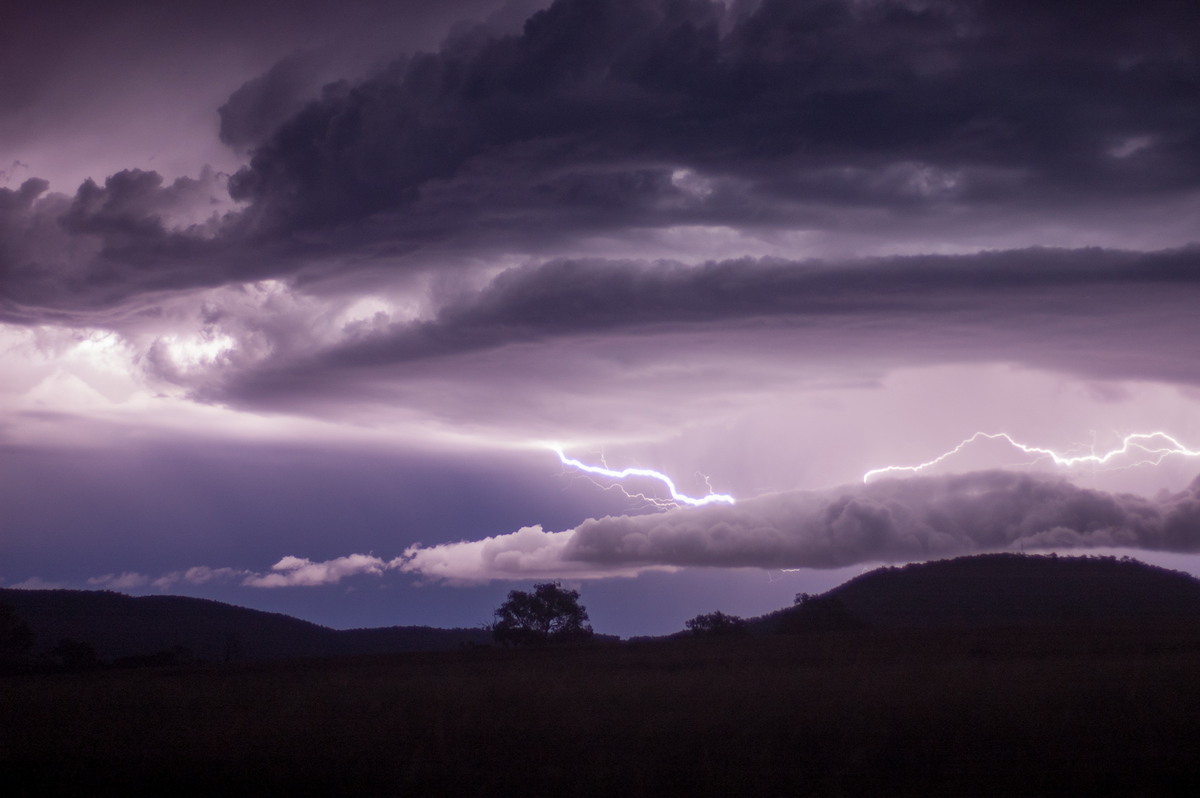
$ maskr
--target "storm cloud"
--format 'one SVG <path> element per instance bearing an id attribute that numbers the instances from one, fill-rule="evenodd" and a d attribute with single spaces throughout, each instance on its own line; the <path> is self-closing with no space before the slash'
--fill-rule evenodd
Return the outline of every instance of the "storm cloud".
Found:
<path id="1" fill-rule="evenodd" d="M 9 13 L 0 64 L 0 447 L 3 580 L 236 595 L 280 611 L 295 593 L 373 609 L 403 605 L 411 623 L 499 592 L 410 590 L 395 604 L 353 595 L 359 585 L 649 574 L 618 589 L 714 578 L 709 568 L 825 568 L 1016 547 L 1126 547 L 1192 553 L 1199 520 L 1185 456 L 1110 471 L 1058 470 L 1087 489 L 1037 473 L 983 471 L 1028 466 L 1034 457 L 985 439 L 940 465 L 972 473 L 830 489 L 889 463 L 924 463 L 981 429 L 1053 451 L 1096 451 L 1132 432 L 1160 431 L 1194 450 L 1200 440 L 1200 249 L 1200 7 L 1182 0 L 1037 2 L 1033 0 L 343 0 L 110 1 L 94 6 L 48 0 Z M 654 467 L 697 495 L 707 480 L 739 504 L 636 516 L 616 486 L 568 472 L 548 445 L 583 461 Z M 263 461 L 246 454 L 250 441 L 283 448 Z M 382 471 L 370 450 L 396 454 Z"/>
<path id="2" fill-rule="evenodd" d="M 126 171 L 80 187 L 64 213 L 62 195 L 18 196 L 38 222 L 3 226 L 6 298 L 24 309 L 93 307 L 132 301 L 141 294 L 304 273 L 306 281 L 354 270 L 430 270 L 454 252 L 484 258 L 499 252 L 534 254 L 592 236 L 694 227 L 844 233 L 886 229 L 895 239 L 948 236 L 951 228 L 1029 227 L 1049 213 L 1090 219 L 1091 228 L 1104 229 L 1116 207 L 1132 232 L 1139 209 L 1160 202 L 1177 210 L 1193 200 L 1200 174 L 1200 15 L 1183 2 L 1038 4 L 1015 0 L 913 3 L 900 0 L 733 3 L 638 0 L 561 0 L 529 17 L 517 34 L 500 23 L 458 27 L 438 51 L 404 55 L 364 79 L 326 82 L 312 58 L 294 54 L 236 90 L 220 109 L 224 142 L 253 151 L 250 163 L 228 178 L 228 194 L 203 218 L 169 222 L 167 211 L 196 188 L 143 171 Z M 45 258 L 46 238 L 57 239 L 57 257 Z"/>
<path id="3" fill-rule="evenodd" d="M 659 261 L 557 261 L 504 271 L 475 295 L 441 308 L 431 320 L 393 322 L 385 315 L 319 336 L 289 333 L 264 359 L 212 371 L 192 386 L 200 397 L 267 408 L 278 402 L 336 402 L 340 396 L 373 394 L 458 360 L 473 363 L 472 380 L 485 380 L 523 358 L 557 358 L 567 351 L 601 359 L 605 340 L 618 349 L 634 339 L 643 359 L 675 362 L 677 369 L 719 364 L 736 374 L 742 363 L 868 364 L 879 361 L 910 366 L 984 360 L 1011 362 L 1102 379 L 1155 379 L 1194 384 L 1200 376 L 1200 360 L 1181 340 L 1200 333 L 1192 296 L 1200 276 L 1200 250 L 1187 249 L 1149 253 L 1115 251 L 1032 249 L 959 256 L 912 256 L 840 262 L 745 259 L 690 265 Z M 552 387 L 555 376 L 530 377 L 534 389 Z M 587 380 L 564 365 L 563 381 Z M 703 362 L 692 355 L 699 340 L 705 340 Z"/>
<path id="4" fill-rule="evenodd" d="M 975 4 L 764 0 L 756 5 L 640 0 L 563 0 L 529 18 L 520 36 L 451 42 L 441 52 L 400 61 L 378 76 L 313 104 L 279 129 L 232 182 L 235 196 L 253 201 L 252 215 L 264 225 L 327 225 L 398 207 L 421 206 L 428 194 L 488 194 L 487 212 L 506 215 L 563 206 L 650 216 L 647 225 L 671 218 L 733 217 L 735 196 L 756 206 L 810 202 L 897 207 L 959 202 L 1058 202 L 1087 193 L 1089 202 L 1126 194 L 1191 189 L 1197 177 L 1197 17 L 1180 3 L 1122 4 L 1040 4 L 1003 0 Z M 678 169 L 693 169 L 704 186 L 690 192 L 670 179 Z M 489 190 L 499 179 L 511 201 Z"/>
<path id="5" fill-rule="evenodd" d="M 1005 471 L 988 471 L 946 476 L 884 480 L 826 491 L 800 491 L 765 495 L 728 505 L 680 508 L 657 514 L 590 519 L 570 530 L 549 533 L 536 526 L 480 540 L 409 548 L 401 568 L 434 579 L 462 582 L 566 576 L 580 578 L 626 575 L 649 569 L 750 567 L 767 569 L 834 568 L 866 563 L 924 560 L 987 551 L 1116 547 L 1178 552 L 1200 551 L 1200 480 L 1186 491 L 1150 499 L 1081 488 L 1062 479 Z"/>

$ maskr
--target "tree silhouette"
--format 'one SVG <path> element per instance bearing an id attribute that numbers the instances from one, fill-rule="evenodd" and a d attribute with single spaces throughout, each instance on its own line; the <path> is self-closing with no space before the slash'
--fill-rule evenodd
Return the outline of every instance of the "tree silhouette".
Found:
<path id="1" fill-rule="evenodd" d="M 716 612 L 698 615 L 685 623 L 687 629 L 697 636 L 724 636 L 741 635 L 747 632 L 745 621 L 740 617 L 717 611 Z"/>
<path id="2" fill-rule="evenodd" d="M 780 620 L 779 631 L 787 633 L 862 629 L 867 625 L 845 606 L 839 597 L 827 595 L 813 595 L 806 593 L 796 594 L 794 608 L 784 614 Z"/>
<path id="3" fill-rule="evenodd" d="M 579 602 L 579 591 L 565 589 L 557 582 L 535 584 L 533 593 L 515 590 L 509 592 L 507 600 L 495 611 L 492 632 L 496 642 L 506 645 L 528 645 L 549 642 L 562 642 L 589 639 L 593 634 L 586 610 Z"/>

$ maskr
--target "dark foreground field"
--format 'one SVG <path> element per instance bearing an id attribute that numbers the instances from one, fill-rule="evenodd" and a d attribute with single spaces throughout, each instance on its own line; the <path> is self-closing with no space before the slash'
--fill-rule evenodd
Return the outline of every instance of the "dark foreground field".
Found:
<path id="1" fill-rule="evenodd" d="M 322 661 L 8 677 L 0 680 L 0 766 L 7 794 L 52 794 L 321 794 L 384 795 L 621 794 L 772 795 L 1021 794 L 1194 794 L 1200 775 L 1200 630 L 1188 626 L 941 632 L 854 631 L 737 639 L 701 639 L 544 650 L 487 649 Z"/>

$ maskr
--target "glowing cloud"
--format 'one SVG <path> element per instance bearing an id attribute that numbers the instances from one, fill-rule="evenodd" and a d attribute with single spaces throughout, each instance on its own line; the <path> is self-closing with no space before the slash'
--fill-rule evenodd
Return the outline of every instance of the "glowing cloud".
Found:
<path id="1" fill-rule="evenodd" d="M 1177 455 L 1192 457 L 1200 456 L 1200 451 L 1190 449 L 1165 432 L 1156 431 L 1149 433 L 1136 433 L 1125 436 L 1120 446 L 1101 454 L 1094 451 L 1088 454 L 1074 455 L 1063 454 L 1047 448 L 1032 446 L 1019 442 L 1006 433 L 992 433 L 978 432 L 965 439 L 952 449 L 927 462 L 909 466 L 892 465 L 870 470 L 863 475 L 864 484 L 880 474 L 902 472 L 917 473 L 934 466 L 961 452 L 964 448 L 982 438 L 992 440 L 1004 440 L 1013 447 L 1027 454 L 1035 455 L 1037 460 L 1049 458 L 1057 466 L 1070 467 L 1083 464 L 1104 465 L 1135 450 L 1146 453 L 1147 458 L 1130 465 L 1159 464 L 1166 456 Z"/>
<path id="2" fill-rule="evenodd" d="M 995 470 L 953 475 L 925 475 L 903 480 L 884 480 L 820 491 L 792 491 L 744 499 L 735 506 L 679 507 L 660 514 L 594 518 L 559 533 L 535 527 L 473 541 L 409 547 L 400 570 L 451 584 L 552 577 L 605 578 L 656 569 L 703 568 L 826 569 L 873 563 L 924 560 L 980 552 L 1116 548 L 1180 552 L 1200 552 L 1200 480 L 1182 492 L 1149 498 L 1082 488 L 1061 477 Z"/>
<path id="3" fill-rule="evenodd" d="M 285 556 L 272 566 L 270 574 L 248 574 L 241 583 L 246 586 L 271 588 L 275 587 L 316 586 L 339 583 L 345 578 L 362 574 L 379 575 L 390 566 L 388 562 L 372 555 L 354 554 L 320 562 L 293 556 Z"/>

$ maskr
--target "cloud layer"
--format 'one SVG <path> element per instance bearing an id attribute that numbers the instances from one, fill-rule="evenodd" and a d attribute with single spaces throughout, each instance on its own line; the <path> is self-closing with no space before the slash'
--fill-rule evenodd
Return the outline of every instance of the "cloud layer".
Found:
<path id="1" fill-rule="evenodd" d="M 223 583 L 234 583 L 253 588 L 315 587 L 339 584 L 349 578 L 364 576 L 380 577 L 386 571 L 398 568 L 401 563 L 399 559 L 387 561 L 370 554 L 353 554 L 322 561 L 316 561 L 290 555 L 283 557 L 266 572 L 224 567 L 195 566 L 181 571 L 173 571 L 154 577 L 135 572 L 111 573 L 88 578 L 88 585 L 113 590 L 140 589 L 150 587 L 160 590 L 177 589 L 181 586 L 198 586 L 214 582 Z M 40 580 L 35 579 L 13 586 L 34 588 L 42 586 Z"/>
<path id="2" fill-rule="evenodd" d="M 179 183 L 133 168 L 81 186 L 73 197 L 52 194 L 35 177 L 0 196 L 0 247 L 8 318 L 125 304 L 154 292 L 301 275 L 308 281 L 348 272 L 428 271 L 454 257 L 559 251 L 590 237 L 692 228 L 750 231 L 818 231 L 932 241 L 970 229 L 1029 228 L 1052 214 L 1070 229 L 1074 215 L 1136 235 L 1140 224 L 1164 225 L 1161 213 L 1134 220 L 1149 205 L 1188 208 L 1200 178 L 1200 15 L 1181 2 L 1037 4 L 1014 0 L 971 3 L 894 0 L 747 3 L 559 0 L 511 34 L 512 22 L 459 26 L 438 51 L 402 57 L 366 78 L 314 87 L 324 74 L 310 56 L 295 55 L 241 86 L 221 108 L 223 138 L 254 155 L 227 183 L 215 173 Z"/>
<path id="3" fill-rule="evenodd" d="M 863 563 L 921 560 L 985 551 L 1119 547 L 1179 552 L 1200 551 L 1200 480 L 1181 493 L 1149 498 L 1084 489 L 1061 479 L 1003 471 L 988 471 L 949 476 L 886 480 L 829 491 L 770 494 L 728 505 L 678 509 L 659 514 L 596 518 L 564 532 L 547 532 L 535 527 L 480 540 L 408 549 L 402 569 L 433 579 L 461 582 L 567 576 L 579 578 L 624 575 L 650 569 L 693 567 L 834 568 Z"/>
<path id="4" fill-rule="evenodd" d="M 555 423 L 557 396 L 591 396 L 632 349 L 639 361 L 623 377 L 647 396 L 706 375 L 714 398 L 803 369 L 876 377 L 888 368 L 960 362 L 1007 362 L 1094 378 L 1194 383 L 1200 364 L 1179 342 L 1199 333 L 1188 299 L 1200 270 L 1192 240 L 1200 204 L 1200 16 L 1178 2 L 1033 5 L 1023 0 L 915 3 L 904 0 L 720 3 L 703 0 L 560 0 L 533 14 L 537 3 L 517 3 L 479 23 L 456 26 L 440 47 L 332 82 L 328 54 L 294 53 L 233 91 L 219 110 L 223 140 L 251 156 L 244 169 L 170 180 L 145 169 L 125 169 L 61 195 L 36 176 L 0 192 L 0 322 L 33 328 L 55 325 L 116 332 L 139 382 L 176 395 L 245 409 L 350 416 L 369 407 L 403 407 L 446 423 L 508 423 L 518 404 Z M 465 399 L 464 383 L 511 396 L 505 405 Z M 773 257 L 712 258 L 712 250 L 784 253 Z M 869 259 L 845 254 L 881 247 L 894 254 Z M 559 420 L 590 415 L 573 406 Z"/>
<path id="5" fill-rule="evenodd" d="M 228 372 L 214 395 L 228 401 L 271 402 L 273 394 L 300 395 L 353 385 L 357 377 L 371 380 L 419 362 L 492 353 L 500 361 L 510 347 L 551 347 L 572 342 L 636 338 L 643 352 L 668 359 L 681 354 L 671 336 L 712 337 L 707 350 L 716 361 L 734 354 L 770 360 L 772 351 L 791 343 L 789 355 L 830 362 L 874 359 L 906 365 L 997 359 L 1102 378 L 1138 378 L 1194 382 L 1200 366 L 1178 340 L 1199 332 L 1190 296 L 1200 282 L 1200 249 L 1153 252 L 1031 249 L 958 256 L 914 256 L 838 262 L 740 259 L 691 266 L 663 261 L 557 261 L 504 272 L 476 295 L 441 309 L 433 320 L 393 323 L 382 317 L 333 343 L 310 341 L 310 352 L 297 352 L 294 338 L 291 363 L 284 357 L 268 358 L 241 373 Z"/>

